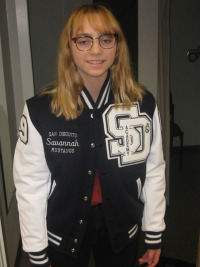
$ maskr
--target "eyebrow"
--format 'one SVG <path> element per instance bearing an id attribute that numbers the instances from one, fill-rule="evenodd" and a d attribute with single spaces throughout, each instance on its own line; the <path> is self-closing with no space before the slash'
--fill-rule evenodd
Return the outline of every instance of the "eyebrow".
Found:
<path id="1" fill-rule="evenodd" d="M 76 37 L 85 36 L 92 36 L 92 34 L 86 33 L 80 33 L 76 35 L 78 36 Z"/>
<path id="2" fill-rule="evenodd" d="M 79 37 L 84 36 L 93 37 L 93 34 L 87 33 L 80 33 L 75 36 Z M 106 34 L 105 32 L 102 32 L 98 34 L 98 36 Z"/>

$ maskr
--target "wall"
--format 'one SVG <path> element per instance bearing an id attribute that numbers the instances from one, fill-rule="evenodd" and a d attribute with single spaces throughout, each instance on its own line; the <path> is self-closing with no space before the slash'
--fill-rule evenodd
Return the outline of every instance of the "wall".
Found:
<path id="1" fill-rule="evenodd" d="M 9 267 L 13 267 L 15 263 L 15 258 L 17 253 L 20 235 L 19 228 L 17 206 L 14 194 L 14 186 L 12 176 L 12 158 L 17 135 L 16 117 L 17 111 L 14 98 L 14 88 L 20 90 L 19 62 L 18 59 L 19 53 L 17 52 L 18 48 L 16 25 L 15 2 L 10 2 L 1 0 L 0 3 L 1 7 L 0 12 L 0 126 L 1 124 L 0 133 L 1 154 L 0 169 L 0 218 L 2 226 L 2 230 L 0 238 L 5 241 L 4 245 L 7 259 L 7 263 Z M 3 267 L 7 266 L 5 261 Z"/>
<path id="2" fill-rule="evenodd" d="M 175 109 L 174 113 L 175 117 L 175 121 L 179 124 L 184 133 L 184 146 L 200 145 L 200 125 L 199 121 L 200 111 L 200 58 L 192 63 L 188 61 L 186 54 L 189 49 L 194 49 L 200 46 L 200 15 L 199 17 L 200 4 L 200 0 L 171 0 L 171 69 L 170 78 L 171 76 L 170 87 L 172 92 L 174 105 Z M 179 145 L 178 139 L 175 144 Z"/>
<path id="3" fill-rule="evenodd" d="M 80 0 L 72 1 L 60 0 L 54 1 L 56 0 L 28 0 L 29 21 L 30 29 L 31 48 L 33 68 L 34 84 L 35 93 L 39 93 L 45 85 L 55 80 L 56 74 L 56 66 L 57 56 L 58 42 L 62 27 L 66 20 L 68 16 L 75 8 L 83 3 L 92 3 L 92 0 L 85 0 L 87 1 Z"/>
<path id="4" fill-rule="evenodd" d="M 139 82 L 145 85 L 149 91 L 151 91 L 156 98 L 157 96 L 157 83 L 158 61 L 158 0 L 139 0 L 138 3 L 138 78 Z"/>
<path id="5" fill-rule="evenodd" d="M 0 267 L 4 267 L 7 266 L 7 262 L 6 258 L 5 249 L 3 235 L 2 229 L 1 218 L 0 219 L 0 237 L 1 235 L 0 242 Z"/>
<path id="6" fill-rule="evenodd" d="M 171 12 L 170 16 L 171 32 L 171 42 L 170 89 L 172 92 L 175 109 L 174 113 L 175 120 L 180 126 L 184 133 L 184 146 L 200 145 L 200 125 L 199 121 L 200 109 L 199 101 L 200 97 L 200 59 L 192 63 L 188 61 L 186 54 L 189 49 L 197 48 L 200 44 L 200 36 L 199 32 L 200 18 L 199 14 L 200 6 L 200 0 L 195 0 L 171 0 Z M 157 11 L 158 5 L 158 0 L 152 0 L 148 1 L 144 0 L 139 0 L 138 3 L 138 80 L 146 86 L 154 95 L 156 98 L 157 92 L 157 51 L 158 47 L 157 26 L 158 15 Z M 179 140 L 175 140 L 174 144 L 179 146 Z"/>

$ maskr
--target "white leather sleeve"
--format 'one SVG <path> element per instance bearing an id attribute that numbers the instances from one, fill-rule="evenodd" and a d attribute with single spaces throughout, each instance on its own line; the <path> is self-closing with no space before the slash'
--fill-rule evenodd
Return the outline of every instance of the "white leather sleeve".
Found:
<path id="1" fill-rule="evenodd" d="M 153 138 L 150 153 L 147 160 L 146 178 L 144 186 L 141 195 L 141 199 L 144 203 L 144 211 L 142 221 L 142 230 L 146 232 L 162 232 L 165 228 L 164 218 L 165 212 L 165 168 L 165 162 L 163 158 L 161 127 L 159 113 L 157 107 L 156 107 L 153 118 Z"/>
<path id="2" fill-rule="evenodd" d="M 19 130 L 19 136 L 16 147 L 14 158 L 14 180 L 16 188 L 16 194 L 18 205 L 20 224 L 23 246 L 24 251 L 29 252 L 35 252 L 40 251 L 47 247 L 48 243 L 47 235 L 46 222 L 47 199 L 50 188 L 50 172 L 46 163 L 43 146 L 42 139 L 39 133 L 34 126 L 31 121 L 28 110 L 27 105 L 25 105 L 23 115 L 21 119 Z"/>

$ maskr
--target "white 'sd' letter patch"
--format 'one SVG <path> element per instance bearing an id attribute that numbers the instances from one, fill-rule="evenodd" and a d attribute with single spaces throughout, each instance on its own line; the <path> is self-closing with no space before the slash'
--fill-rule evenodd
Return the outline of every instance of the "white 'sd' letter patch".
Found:
<path id="1" fill-rule="evenodd" d="M 110 105 L 105 111 L 103 115 L 104 130 L 107 137 L 106 142 L 107 155 L 108 159 L 118 159 L 118 166 L 121 167 L 137 164 L 145 161 L 150 151 L 151 134 L 152 128 L 151 118 L 145 113 L 140 113 L 140 109 L 138 104 L 136 103 L 128 110 L 120 108 L 115 109 L 114 105 Z"/>

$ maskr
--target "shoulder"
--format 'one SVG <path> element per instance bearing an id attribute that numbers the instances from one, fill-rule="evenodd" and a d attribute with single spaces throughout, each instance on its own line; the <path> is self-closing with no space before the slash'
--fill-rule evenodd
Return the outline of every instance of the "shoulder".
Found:
<path id="1" fill-rule="evenodd" d="M 49 94 L 42 95 L 40 94 L 35 96 L 34 96 L 27 100 L 26 102 L 30 116 L 42 116 L 42 114 L 47 114 L 51 113 L 51 104 L 52 96 Z"/>
<path id="2" fill-rule="evenodd" d="M 146 89 L 145 88 L 144 96 L 143 94 L 143 99 L 140 105 L 140 111 L 142 112 L 146 112 L 152 119 L 156 106 L 156 102 L 154 97 L 153 94 Z"/>
<path id="3" fill-rule="evenodd" d="M 44 123 L 44 121 L 49 121 L 53 115 L 51 111 L 51 103 L 52 97 L 50 94 L 47 94 L 43 95 L 37 95 L 27 100 L 26 103 L 28 110 L 30 118 L 32 122 L 35 126 L 37 128 L 39 124 Z"/>
<path id="4" fill-rule="evenodd" d="M 49 107 L 52 98 L 50 94 L 46 94 L 44 95 L 38 94 L 40 95 L 36 95 L 28 99 L 26 102 L 29 109 L 39 109 L 37 108 L 41 109 L 42 107 L 45 108 Z"/>

